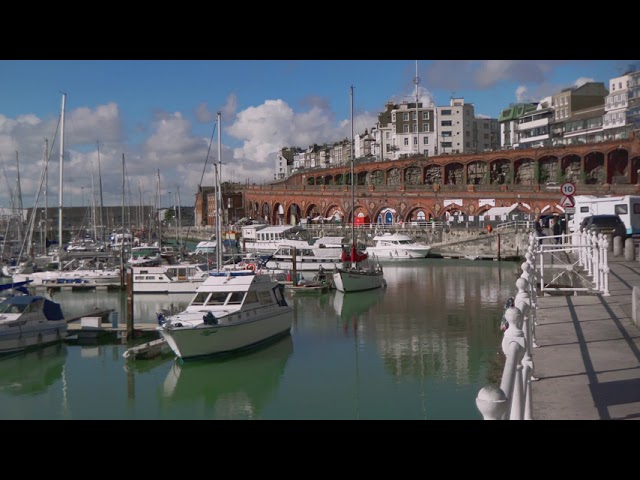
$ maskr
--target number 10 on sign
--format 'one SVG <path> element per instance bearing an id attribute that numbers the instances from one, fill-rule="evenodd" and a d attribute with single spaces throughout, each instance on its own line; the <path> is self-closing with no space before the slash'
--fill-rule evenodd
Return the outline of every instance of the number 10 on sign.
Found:
<path id="1" fill-rule="evenodd" d="M 561 185 L 561 193 L 566 196 L 571 196 L 575 194 L 576 188 L 574 183 L 570 182 L 566 182 Z"/>

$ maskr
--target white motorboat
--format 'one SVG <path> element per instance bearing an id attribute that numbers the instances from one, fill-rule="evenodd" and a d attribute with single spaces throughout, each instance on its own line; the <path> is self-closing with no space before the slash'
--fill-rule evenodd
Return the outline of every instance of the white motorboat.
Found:
<path id="1" fill-rule="evenodd" d="M 373 236 L 374 245 L 366 248 L 365 251 L 368 255 L 380 259 L 403 259 L 426 258 L 431 250 L 431 246 L 423 243 L 418 242 L 408 235 L 399 233 L 387 233 L 380 235 Z"/>
<path id="2" fill-rule="evenodd" d="M 281 336 L 290 334 L 293 318 L 293 309 L 285 300 L 283 285 L 268 275 L 260 274 L 250 270 L 214 272 L 198 287 L 197 292 L 185 310 L 165 318 L 162 314 L 158 315 L 159 331 L 176 355 L 183 360 L 238 351 L 254 347 Z"/>
<path id="3" fill-rule="evenodd" d="M 41 271 L 32 273 L 16 274 L 12 277 L 14 282 L 18 282 L 31 281 L 33 286 L 41 287 L 70 284 L 99 285 L 103 286 L 114 285 L 119 285 L 122 281 L 120 268 L 93 268 L 85 266 L 81 266 L 72 270 Z"/>
<path id="4" fill-rule="evenodd" d="M 7 354 L 20 352 L 31 348 L 40 347 L 60 341 L 67 336 L 67 323 L 59 304 L 43 296 L 31 294 L 23 285 L 11 284 L 0 285 L 2 292 L 5 296 L 0 305 L 0 354 Z"/>
<path id="5" fill-rule="evenodd" d="M 131 247 L 129 259 L 127 261 L 127 265 L 132 267 L 135 266 L 157 266 L 161 264 L 163 260 L 161 254 L 162 252 L 159 246 L 152 246 L 147 245 L 143 246 Z"/>
<path id="6" fill-rule="evenodd" d="M 272 255 L 270 255 L 263 266 L 272 271 L 278 271 L 291 273 L 295 271 L 303 279 L 312 280 L 320 270 L 331 271 L 342 266 L 343 237 L 320 237 L 310 245 L 307 241 L 295 240 L 285 240 Z"/>
<path id="7" fill-rule="evenodd" d="M 132 266 L 132 287 L 133 293 L 195 293 L 198 287 L 209 277 L 210 269 L 208 263 L 182 263 L 170 265 L 164 264 L 158 266 Z"/>
<path id="8" fill-rule="evenodd" d="M 283 285 L 269 275 L 259 273 L 254 270 L 222 270 L 222 240 L 219 234 L 221 230 L 219 218 L 216 227 L 217 249 L 217 271 L 211 272 L 209 277 L 200 285 L 188 306 L 178 313 L 166 316 L 162 313 L 157 313 L 158 330 L 178 358 L 185 360 L 246 350 L 262 345 L 282 336 L 290 335 L 293 319 L 293 309 L 285 300 Z M 221 142 L 218 142 L 218 158 L 221 158 Z M 216 173 L 218 191 L 220 191 L 219 177 Z"/>

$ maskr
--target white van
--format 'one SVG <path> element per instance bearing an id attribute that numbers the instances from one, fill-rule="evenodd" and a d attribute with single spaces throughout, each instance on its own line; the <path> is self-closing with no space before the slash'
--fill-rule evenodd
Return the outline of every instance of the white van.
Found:
<path id="1" fill-rule="evenodd" d="M 606 214 L 614 214 L 619 216 L 623 221 L 626 227 L 628 236 L 640 234 L 640 195 L 610 196 L 602 197 L 598 197 L 590 195 L 574 196 L 575 208 L 575 212 L 568 222 L 569 231 L 573 232 L 579 229 L 582 221 L 588 216 Z"/>

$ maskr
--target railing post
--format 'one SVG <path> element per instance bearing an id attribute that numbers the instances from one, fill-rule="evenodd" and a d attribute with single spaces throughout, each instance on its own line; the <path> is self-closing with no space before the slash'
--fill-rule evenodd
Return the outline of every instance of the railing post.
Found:
<path id="1" fill-rule="evenodd" d="M 522 330 L 523 320 L 523 314 L 517 307 L 511 307 L 506 310 L 505 317 L 510 325 L 505 332 L 502 344 L 502 348 L 506 358 L 504 371 L 500 387 L 507 397 L 508 401 L 505 415 L 509 415 L 509 419 L 523 419 L 522 386 L 522 367 L 521 362 L 523 358 L 525 350 L 525 341 L 524 334 Z"/>
<path id="2" fill-rule="evenodd" d="M 609 276 L 610 270 L 608 264 L 608 238 L 605 237 L 603 240 L 603 254 L 602 277 L 603 275 L 602 282 L 602 290 L 604 296 L 610 296 L 609 287 L 608 289 L 609 280 Z"/>
<path id="3" fill-rule="evenodd" d="M 600 272 L 599 273 L 600 256 L 600 252 L 598 242 L 597 234 L 593 231 L 591 236 L 592 244 L 592 250 L 593 268 L 592 277 L 593 275 L 595 285 L 594 286 L 596 290 L 599 290 Z"/>
<path id="4" fill-rule="evenodd" d="M 497 386 L 490 385 L 481 389 L 476 399 L 476 406 L 481 413 L 484 420 L 502 420 L 505 416 L 508 404 L 508 400 L 504 392 Z"/>
<path id="5" fill-rule="evenodd" d="M 514 300 L 514 306 L 522 312 L 524 321 L 523 326 L 523 330 L 525 341 L 525 352 L 521 363 L 522 367 L 523 408 L 523 417 L 526 421 L 532 419 L 532 396 L 531 381 L 536 379 L 533 374 L 534 366 L 533 359 L 531 351 L 533 343 L 533 323 L 531 317 L 531 299 L 529 295 L 529 283 L 525 278 L 521 277 L 515 282 L 518 290 Z"/>

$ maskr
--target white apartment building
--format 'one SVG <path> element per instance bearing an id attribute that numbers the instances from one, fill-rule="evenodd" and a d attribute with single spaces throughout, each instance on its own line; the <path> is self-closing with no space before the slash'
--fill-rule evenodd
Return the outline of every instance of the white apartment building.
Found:
<path id="1" fill-rule="evenodd" d="M 464 98 L 451 98 L 449 106 L 441 107 L 436 107 L 436 128 L 435 133 L 437 141 L 437 149 L 435 154 L 454 154 L 477 151 L 478 147 L 477 130 L 478 125 L 474 123 L 475 121 L 474 104 L 465 104 Z M 490 133 L 490 126 L 487 124 L 486 130 Z"/>
<path id="2" fill-rule="evenodd" d="M 610 79 L 609 84 L 609 94 L 605 99 L 603 125 L 603 135 L 605 140 L 623 138 L 627 138 L 628 134 L 627 121 L 627 110 L 629 106 L 629 87 L 632 80 L 628 72 L 622 76 Z"/>
<path id="3" fill-rule="evenodd" d="M 414 155 L 428 156 L 481 151 L 497 148 L 499 144 L 499 130 L 497 119 L 475 118 L 474 105 L 465 103 L 463 98 L 451 98 L 449 105 L 441 107 L 431 106 L 425 107 L 419 102 L 406 102 L 399 104 L 387 103 L 385 111 L 380 114 L 378 123 L 371 133 L 374 137 L 371 153 L 375 158 L 382 160 L 392 160 Z"/>
<path id="4" fill-rule="evenodd" d="M 551 107 L 552 97 L 547 97 L 537 104 L 536 109 L 522 114 L 517 120 L 517 140 L 513 145 L 514 148 L 527 148 L 549 146 L 552 144 L 551 137 L 551 124 L 554 118 L 554 112 Z"/>

